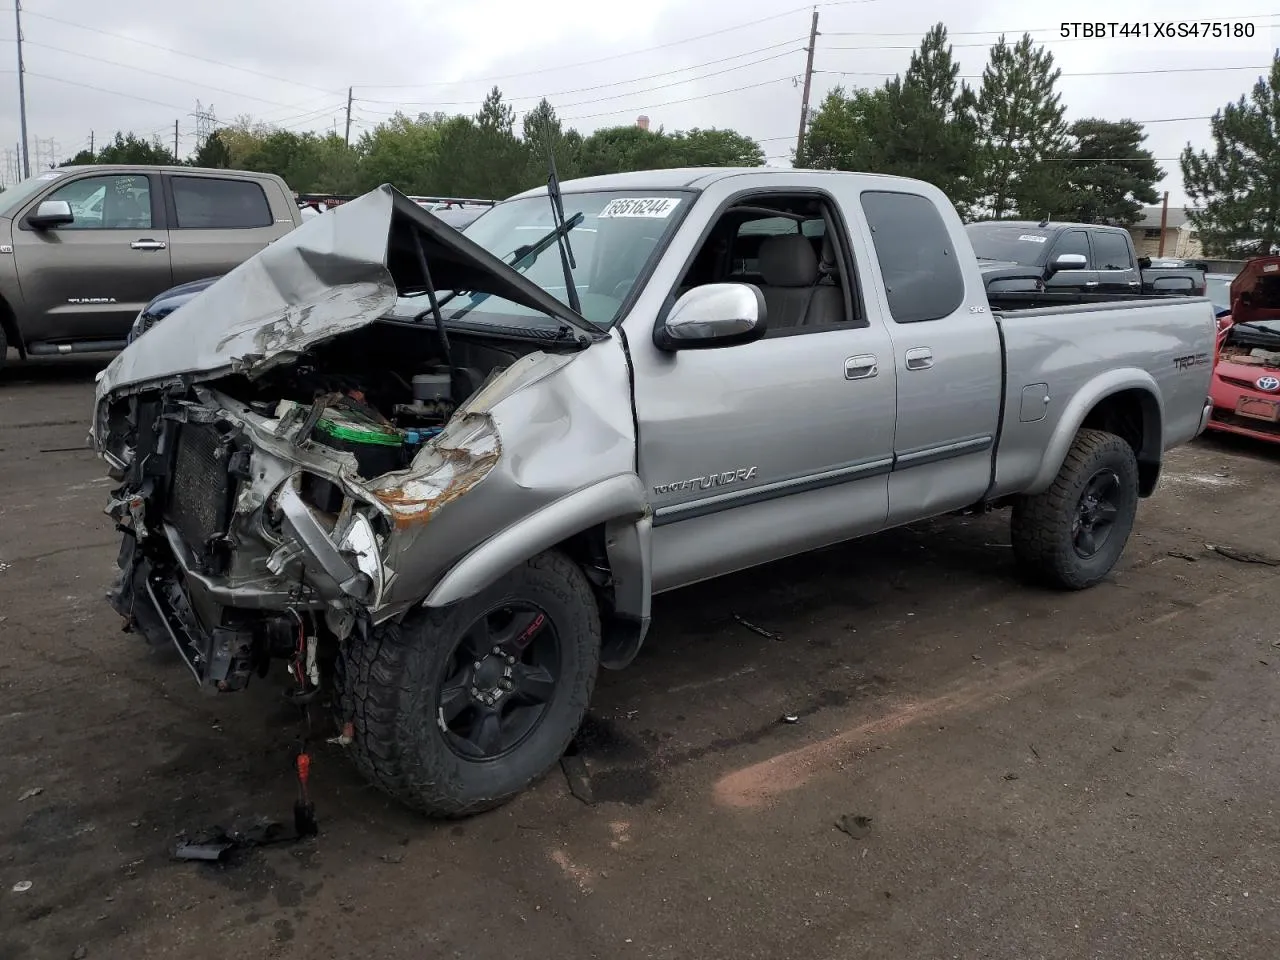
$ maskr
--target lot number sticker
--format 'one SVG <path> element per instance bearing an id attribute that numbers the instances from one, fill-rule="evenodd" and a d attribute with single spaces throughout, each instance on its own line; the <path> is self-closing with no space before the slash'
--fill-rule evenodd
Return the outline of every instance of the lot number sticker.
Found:
<path id="1" fill-rule="evenodd" d="M 1046 242 L 1048 238 L 1046 236 L 1034 235 L 1022 235 L 1018 237 L 1019 241 L 1024 241 L 1038 243 L 1042 243 Z"/>
<path id="2" fill-rule="evenodd" d="M 680 202 L 680 198 L 621 198 L 611 201 L 599 215 L 599 219 L 610 218 L 642 218 L 665 219 L 674 211 Z"/>

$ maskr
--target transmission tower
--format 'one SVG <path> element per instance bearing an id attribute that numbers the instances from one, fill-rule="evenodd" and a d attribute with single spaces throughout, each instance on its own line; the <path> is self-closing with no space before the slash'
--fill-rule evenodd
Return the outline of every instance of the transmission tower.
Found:
<path id="1" fill-rule="evenodd" d="M 197 99 L 195 112 L 189 115 L 195 119 L 195 132 L 196 150 L 199 151 L 215 128 L 217 121 L 212 103 L 206 110 Z"/>
<path id="2" fill-rule="evenodd" d="M 34 141 L 35 162 L 32 168 L 39 170 L 54 169 L 57 164 L 60 146 L 55 138 L 42 138 L 36 137 Z"/>

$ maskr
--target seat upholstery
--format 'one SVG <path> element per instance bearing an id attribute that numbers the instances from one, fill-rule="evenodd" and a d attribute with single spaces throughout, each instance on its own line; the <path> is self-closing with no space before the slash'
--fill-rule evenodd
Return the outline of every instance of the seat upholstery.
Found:
<path id="1" fill-rule="evenodd" d="M 818 259 L 808 238 L 798 234 L 768 237 L 761 245 L 759 253 L 759 269 L 764 281 L 759 287 L 766 303 L 768 328 L 772 330 L 839 322 L 844 319 L 842 293 L 838 286 L 819 283 L 824 278 Z"/>

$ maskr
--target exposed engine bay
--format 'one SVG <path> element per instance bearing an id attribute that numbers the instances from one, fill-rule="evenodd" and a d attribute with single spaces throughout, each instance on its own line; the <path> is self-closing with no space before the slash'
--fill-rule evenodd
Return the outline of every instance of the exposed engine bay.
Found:
<path id="1" fill-rule="evenodd" d="M 182 382 L 116 399 L 107 410 L 104 452 L 119 483 L 107 508 L 121 532 L 120 577 L 109 598 L 130 629 L 141 631 L 154 644 L 175 643 L 201 686 L 224 691 L 241 689 L 276 658 L 288 659 L 301 696 L 312 695 L 321 686 L 321 665 L 352 630 L 369 628 L 395 574 L 389 539 L 397 529 L 426 523 L 440 507 L 481 480 L 498 459 L 498 440 L 489 417 L 465 415 L 465 404 L 520 360 L 529 368 L 562 359 L 538 351 L 538 344 L 460 336 L 441 338 L 426 324 L 391 320 L 338 336 L 254 380 L 236 374 L 199 385 Z"/>

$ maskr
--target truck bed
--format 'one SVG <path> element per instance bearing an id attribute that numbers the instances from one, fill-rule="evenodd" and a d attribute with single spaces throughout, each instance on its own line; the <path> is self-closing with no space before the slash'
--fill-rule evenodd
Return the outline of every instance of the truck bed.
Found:
<path id="1" fill-rule="evenodd" d="M 1005 354 L 1005 391 L 998 451 L 994 461 L 992 499 L 1015 492 L 1039 492 L 1053 480 L 1047 466 L 1060 463 L 1072 438 L 1058 426 L 1073 421 L 1105 395 L 1156 384 L 1155 396 L 1164 397 L 1164 410 L 1155 412 L 1164 424 L 1161 447 L 1138 457 L 1158 462 L 1160 452 L 1195 437 L 1203 402 L 1203 366 L 1212 365 L 1216 330 L 1215 310 L 1207 298 L 1137 295 L 1107 302 L 1045 305 L 1018 310 L 993 309 Z M 1071 338 L 1063 337 L 1063 320 L 1070 320 Z M 1108 369 L 1101 381 L 1097 376 L 1100 366 Z M 1056 398 L 1071 398 L 1067 404 L 1055 402 Z"/>

